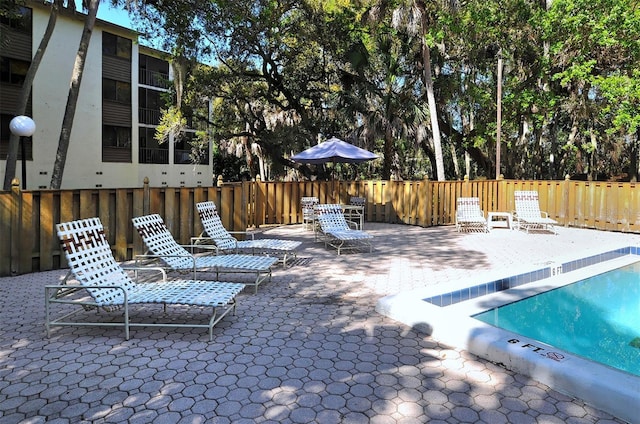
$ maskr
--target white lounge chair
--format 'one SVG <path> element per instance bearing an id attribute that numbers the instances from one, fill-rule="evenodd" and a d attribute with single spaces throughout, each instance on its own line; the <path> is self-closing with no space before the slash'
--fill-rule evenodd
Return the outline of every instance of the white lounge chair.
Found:
<path id="1" fill-rule="evenodd" d="M 262 239 L 255 239 L 253 233 L 249 232 L 230 232 L 226 230 L 217 212 L 215 204 L 210 201 L 197 203 L 196 205 L 204 230 L 200 236 L 191 238 L 192 244 L 211 243 L 222 253 L 233 251 L 234 253 L 245 252 L 249 252 L 254 255 L 266 253 L 275 256 L 282 257 L 283 264 L 285 267 L 288 258 L 297 256 L 296 250 L 302 243 L 298 241 L 268 238 Z M 251 238 L 240 241 L 231 234 L 242 234 Z"/>
<path id="2" fill-rule="evenodd" d="M 515 218 L 517 227 L 528 232 L 533 229 L 538 229 L 552 231 L 555 235 L 557 232 L 555 226 L 558 222 L 548 217 L 547 212 L 540 211 L 538 191 L 514 191 L 515 209 Z"/>
<path id="3" fill-rule="evenodd" d="M 349 204 L 343 207 L 344 214 L 346 219 L 353 222 L 356 222 L 358 225 L 357 229 L 362 230 L 365 218 L 365 214 L 366 198 L 359 196 L 350 196 Z"/>
<path id="4" fill-rule="evenodd" d="M 337 204 L 322 204 L 316 206 L 315 211 L 316 219 L 318 223 L 318 233 L 322 236 L 325 246 L 329 245 L 337 249 L 338 256 L 342 249 L 350 248 L 355 249 L 362 247 L 368 247 L 370 253 L 372 249 L 371 239 L 374 237 L 365 231 L 351 228 L 350 223 L 344 216 L 341 205 Z M 351 224 L 357 228 L 357 224 L 351 222 Z"/>
<path id="5" fill-rule="evenodd" d="M 183 246 L 177 243 L 169 231 L 160 215 L 153 214 L 133 218 L 132 221 L 134 226 L 143 240 L 148 250 L 147 254 L 135 256 L 137 263 L 141 260 L 147 259 L 158 260 L 167 268 L 173 271 L 192 272 L 195 280 L 198 271 L 211 271 L 216 273 L 216 280 L 220 273 L 252 273 L 256 275 L 256 280 L 253 284 L 256 293 L 260 284 L 267 279 L 271 279 L 272 267 L 278 260 L 278 258 L 266 256 L 258 256 L 231 254 L 227 255 L 218 255 L 212 254 L 194 255 L 185 248 L 200 249 L 207 247 L 202 245 L 192 246 Z M 215 253 L 210 248 L 208 253 Z"/>
<path id="6" fill-rule="evenodd" d="M 46 285 L 45 290 L 45 324 L 48 337 L 53 326 L 124 326 L 126 340 L 130 335 L 130 327 L 139 326 L 209 328 L 209 337 L 212 341 L 214 325 L 230 312 L 235 312 L 236 304 L 235 296 L 244 289 L 244 284 L 220 282 L 187 280 L 166 280 L 166 274 L 160 269 L 144 268 L 135 270 L 137 276 L 144 271 L 162 272 L 163 278 L 159 281 L 138 283 L 116 262 L 106 238 L 102 224 L 98 218 L 87 219 L 57 224 L 57 232 L 70 268 L 70 276 L 75 278 L 58 285 Z M 167 305 L 183 305 L 212 309 L 212 313 L 207 323 L 177 323 L 173 314 L 164 321 L 154 315 L 151 322 L 131 322 L 132 306 L 141 304 L 164 304 L 163 316 L 167 315 Z M 97 322 L 86 319 L 99 315 L 95 313 L 79 315 L 76 320 L 68 320 L 72 317 L 91 309 L 106 313 L 101 315 L 118 315 L 120 320 L 102 320 Z M 62 312 L 53 318 L 53 305 L 61 305 Z M 148 317 L 150 308 L 144 312 Z M 71 305 L 79 307 L 69 309 Z"/>
<path id="7" fill-rule="evenodd" d="M 483 211 L 480 207 L 480 202 L 478 197 L 460 197 L 457 199 L 456 218 L 456 228 L 458 232 L 467 231 L 474 231 L 489 232 L 488 226 Z"/>
<path id="8" fill-rule="evenodd" d="M 308 229 L 310 225 L 310 227 L 315 230 L 315 215 L 314 210 L 315 206 L 319 204 L 319 199 L 316 197 L 305 196 L 307 197 L 302 197 L 300 201 L 302 210 L 303 222 L 304 227 Z"/>

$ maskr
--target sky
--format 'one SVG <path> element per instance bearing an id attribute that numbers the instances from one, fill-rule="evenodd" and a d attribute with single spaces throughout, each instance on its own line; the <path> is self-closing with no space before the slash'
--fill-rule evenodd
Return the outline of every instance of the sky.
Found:
<path id="1" fill-rule="evenodd" d="M 120 26 L 141 32 L 144 32 L 144 29 L 141 30 L 135 27 L 126 10 L 118 8 L 111 7 L 109 3 L 103 3 L 98 9 L 97 18 Z M 149 47 L 162 50 L 161 43 L 156 40 L 146 38 L 141 34 L 138 40 L 140 44 Z M 205 60 L 205 64 L 209 62 Z"/>
<path id="2" fill-rule="evenodd" d="M 132 22 L 127 11 L 123 9 L 113 8 L 107 3 L 101 4 L 98 10 L 97 18 L 120 26 L 134 30 L 138 30 Z M 141 35 L 138 40 L 140 44 L 148 47 L 159 48 L 153 45 L 152 41 L 146 39 Z"/>
<path id="3" fill-rule="evenodd" d="M 106 4 L 105 4 L 98 8 L 97 18 L 101 19 L 105 21 L 119 25 L 127 28 L 134 29 L 128 14 L 125 10 L 113 8 Z"/>

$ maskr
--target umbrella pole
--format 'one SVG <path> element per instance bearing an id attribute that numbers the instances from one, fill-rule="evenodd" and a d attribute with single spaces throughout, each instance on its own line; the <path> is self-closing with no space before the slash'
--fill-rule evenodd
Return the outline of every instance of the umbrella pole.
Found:
<path id="1" fill-rule="evenodd" d="M 333 203 L 339 203 L 339 201 L 337 201 L 336 200 L 336 193 L 335 184 L 336 180 L 335 175 L 336 162 L 333 162 L 332 171 L 332 199 Z M 338 200 L 339 200 L 339 196 L 338 195 Z"/>
<path id="2" fill-rule="evenodd" d="M 335 184 L 335 177 L 333 177 L 332 180 L 332 194 L 331 192 L 332 201 L 333 203 L 337 203 L 336 201 Z"/>

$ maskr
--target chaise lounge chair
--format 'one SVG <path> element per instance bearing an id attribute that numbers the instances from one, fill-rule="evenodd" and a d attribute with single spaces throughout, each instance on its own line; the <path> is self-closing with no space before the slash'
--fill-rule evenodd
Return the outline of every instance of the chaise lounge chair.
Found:
<path id="1" fill-rule="evenodd" d="M 366 198 L 359 196 L 351 196 L 348 205 L 342 207 L 345 218 L 349 221 L 356 223 L 357 227 L 356 229 L 361 230 L 363 229 L 365 218 L 365 214 Z"/>
<path id="2" fill-rule="evenodd" d="M 203 233 L 198 237 L 193 237 L 191 240 L 192 244 L 213 243 L 218 251 L 223 253 L 230 252 L 236 253 L 243 252 L 249 252 L 254 255 L 266 253 L 275 256 L 282 257 L 282 261 L 285 268 L 288 257 L 297 257 L 296 249 L 302 244 L 299 241 L 267 238 L 263 239 L 255 239 L 253 234 L 249 232 L 235 232 L 231 233 L 226 230 L 217 212 L 215 204 L 210 201 L 195 204 L 197 209 L 204 229 Z M 251 239 L 239 241 L 231 234 L 243 234 Z"/>
<path id="3" fill-rule="evenodd" d="M 374 237 L 365 231 L 351 228 L 342 211 L 341 205 L 337 204 L 322 204 L 316 206 L 315 212 L 317 221 L 319 226 L 318 231 L 325 243 L 325 247 L 329 245 L 337 249 L 337 254 L 340 255 L 340 251 L 347 248 L 356 249 L 363 246 L 369 248 L 370 253 L 372 249 L 371 239 Z M 351 225 L 357 226 L 353 221 Z"/>
<path id="4" fill-rule="evenodd" d="M 238 293 L 243 290 L 245 284 L 205 281 L 183 280 L 166 281 L 166 275 L 162 270 L 147 268 L 136 270 L 136 278 L 142 270 L 160 272 L 164 277 L 161 281 L 140 283 L 132 279 L 127 272 L 116 262 L 106 238 L 102 224 L 98 217 L 58 224 L 57 232 L 70 268 L 70 274 L 78 283 L 65 283 L 58 285 L 46 285 L 45 290 L 45 323 L 47 335 L 50 336 L 51 326 L 124 326 L 126 340 L 130 335 L 130 327 L 137 326 L 208 328 L 210 341 L 213 337 L 213 327 L 228 313 L 235 310 L 237 304 L 235 298 Z M 131 322 L 132 305 L 163 304 L 165 316 L 169 305 L 180 305 L 214 309 L 207 323 L 176 323 L 173 316 L 164 321 L 154 316 L 151 322 Z M 69 321 L 71 317 L 90 309 L 95 309 L 99 312 L 104 311 L 106 315 L 114 312 L 122 318 L 120 321 L 108 320 L 93 322 L 83 320 Z M 54 305 L 62 305 L 63 315 L 52 318 Z M 146 315 L 154 308 L 147 306 Z M 70 305 L 80 306 L 69 311 Z"/>
<path id="5" fill-rule="evenodd" d="M 258 256 L 231 254 L 227 255 L 216 255 L 209 249 L 209 254 L 195 255 L 189 252 L 185 247 L 191 248 L 206 249 L 206 246 L 199 245 L 195 246 L 183 246 L 177 243 L 169 231 L 160 215 L 154 214 L 132 218 L 132 222 L 143 240 L 148 250 L 147 255 L 136 255 L 136 262 L 146 259 L 157 260 L 169 270 L 180 272 L 188 271 L 193 273 L 194 280 L 198 271 L 207 271 L 216 272 L 216 280 L 220 273 L 252 273 L 256 275 L 256 280 L 253 284 L 256 294 L 259 285 L 266 279 L 271 279 L 271 268 L 277 262 L 278 258 L 266 256 Z"/>
<path id="6" fill-rule="evenodd" d="M 478 197 L 460 197 L 457 199 L 456 218 L 456 228 L 458 232 L 467 231 L 474 231 L 489 232 L 487 221 L 485 218 L 484 213 L 480 207 L 480 202 Z"/>
<path id="7" fill-rule="evenodd" d="M 515 209 L 515 218 L 518 228 L 526 230 L 527 233 L 533 229 L 549 230 L 557 234 L 555 226 L 558 222 L 548 217 L 547 213 L 540 210 L 538 192 L 536 191 L 514 191 Z"/>
<path id="8" fill-rule="evenodd" d="M 302 210 L 303 222 L 303 226 L 308 229 L 311 225 L 311 229 L 315 229 L 315 214 L 314 210 L 315 206 L 319 204 L 319 199 L 316 197 L 302 197 L 300 201 Z"/>

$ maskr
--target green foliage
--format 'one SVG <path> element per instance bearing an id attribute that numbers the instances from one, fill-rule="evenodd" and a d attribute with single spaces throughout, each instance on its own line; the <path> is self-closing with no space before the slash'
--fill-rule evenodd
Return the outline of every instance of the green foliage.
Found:
<path id="1" fill-rule="evenodd" d="M 25 6 L 25 0 L 6 0 L 1 2 L 0 3 L 0 17 L 5 18 L 15 18 L 19 16 L 18 12 L 21 7 Z"/>
<path id="2" fill-rule="evenodd" d="M 190 111 L 197 111 L 204 97 L 214 101 L 211 121 L 204 113 L 199 114 L 208 127 L 199 143 L 210 143 L 220 162 L 238 168 L 240 160 L 251 177 L 258 173 L 260 160 L 273 178 L 292 176 L 289 156 L 334 135 L 375 151 L 384 159 L 360 167 L 338 167 L 335 171 L 346 176 L 357 176 L 415 178 L 433 174 L 434 146 L 424 87 L 422 61 L 422 36 L 428 43 L 433 71 L 438 120 L 446 154 L 445 171 L 448 178 L 460 178 L 466 173 L 489 177 L 494 176 L 497 127 L 498 58 L 505 64 L 502 82 L 501 137 L 503 149 L 501 171 L 508 178 L 563 178 L 566 173 L 638 173 L 634 167 L 639 123 L 640 13 L 636 0 L 554 0 L 547 11 L 544 1 L 524 0 L 445 2 L 420 2 L 413 0 L 276 0 L 190 2 L 179 0 L 171 2 L 150 2 L 141 10 L 154 29 L 163 33 L 172 50 L 210 65 L 192 68 L 186 83 L 184 102 Z M 169 110 L 158 134 L 164 137 L 181 126 L 179 112 Z M 303 167 L 304 176 L 324 176 L 322 167 Z M 465 152 L 471 157 L 471 169 L 463 169 Z M 426 35 L 419 31 L 422 16 L 428 25 Z M 241 178 L 234 170 L 227 179 Z"/>
<path id="3" fill-rule="evenodd" d="M 607 129 L 608 134 L 613 134 L 617 132 L 624 134 L 633 134 L 637 133 L 640 127 L 640 115 L 637 110 L 640 110 L 640 70 L 634 70 L 630 76 L 622 75 L 615 73 L 609 76 L 595 78 L 594 81 L 598 88 L 600 96 L 604 99 L 605 103 L 601 111 L 602 115 L 612 123 L 611 127 Z"/>
<path id="4" fill-rule="evenodd" d="M 246 167 L 246 164 L 243 158 L 236 157 L 235 155 L 229 155 L 218 152 L 213 155 L 213 175 L 221 175 L 225 182 L 248 180 L 251 178 L 250 173 Z"/>
<path id="5" fill-rule="evenodd" d="M 161 111 L 161 115 L 160 122 L 156 129 L 155 138 L 159 144 L 166 142 L 172 139 L 175 141 L 180 139 L 182 133 L 187 127 L 187 122 L 179 109 L 175 107 L 169 107 L 169 108 Z"/>
<path id="6" fill-rule="evenodd" d="M 195 164 L 204 163 L 208 160 L 209 149 L 210 141 L 208 133 L 205 131 L 197 131 L 194 138 L 189 142 L 191 149 L 190 156 L 191 162 Z"/>

